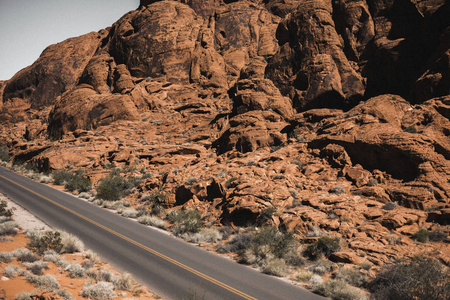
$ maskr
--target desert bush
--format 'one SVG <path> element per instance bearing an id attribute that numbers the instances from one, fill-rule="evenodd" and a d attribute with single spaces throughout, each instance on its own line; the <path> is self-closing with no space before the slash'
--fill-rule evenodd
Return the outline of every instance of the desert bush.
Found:
<path id="1" fill-rule="evenodd" d="M 163 192 L 159 190 L 155 190 L 157 191 L 152 192 L 145 200 L 150 202 L 151 213 L 155 215 L 160 215 L 163 211 L 164 210 L 161 204 L 162 203 L 164 202 L 167 197 L 167 195 Z"/>
<path id="2" fill-rule="evenodd" d="M 6 263 L 10 263 L 13 259 L 14 256 L 13 255 L 11 252 L 0 252 L 0 262 Z"/>
<path id="3" fill-rule="evenodd" d="M 367 283 L 367 279 L 365 275 L 361 272 L 359 268 L 345 268 L 345 267 L 338 270 L 335 275 L 335 279 L 342 280 L 343 280 L 349 284 L 358 287 L 362 287 Z"/>
<path id="4" fill-rule="evenodd" d="M 35 249 L 38 253 L 42 254 L 46 251 L 51 250 L 58 252 L 60 252 L 63 247 L 61 233 L 57 231 L 50 230 L 42 232 L 42 231 L 31 230 L 27 232 L 27 236 L 30 240 L 28 246 Z"/>
<path id="5" fill-rule="evenodd" d="M 31 273 L 27 273 L 26 272 L 25 277 L 28 282 L 41 289 L 44 289 L 52 291 L 60 288 L 60 285 L 56 279 L 56 278 L 51 275 L 39 276 L 37 276 Z"/>
<path id="6" fill-rule="evenodd" d="M 79 192 L 87 192 L 91 190 L 92 188 L 92 183 L 90 179 L 84 175 L 84 171 L 82 170 L 77 170 L 69 179 L 65 184 L 65 188 L 70 191 L 74 191 L 76 190 Z"/>
<path id="7" fill-rule="evenodd" d="M 92 184 L 90 179 L 84 175 L 84 171 L 80 169 L 72 173 L 65 171 L 59 171 L 53 174 L 53 180 L 55 184 L 60 185 L 64 185 L 67 190 L 71 191 L 86 192 L 90 191 L 92 187 Z"/>
<path id="8" fill-rule="evenodd" d="M 32 300 L 31 295 L 30 293 L 25 292 L 21 292 L 15 296 L 15 300 Z"/>
<path id="9" fill-rule="evenodd" d="M 90 299 L 96 299 L 100 300 L 107 299 L 112 299 L 116 297 L 113 284 L 108 282 L 98 282 L 97 284 L 93 285 L 85 285 L 81 293 L 81 296 Z"/>
<path id="10" fill-rule="evenodd" d="M 67 270 L 69 274 L 69 277 L 74 278 L 81 278 L 85 276 L 85 270 L 81 265 L 77 264 L 71 264 Z"/>
<path id="11" fill-rule="evenodd" d="M 363 300 L 367 299 L 367 296 L 357 289 L 348 285 L 345 281 L 341 280 L 332 279 L 328 279 L 322 284 L 316 285 L 314 288 L 314 292 L 315 292 L 326 297 L 328 297 L 334 300 Z"/>
<path id="12" fill-rule="evenodd" d="M 5 267 L 3 273 L 6 277 L 11 278 L 15 278 L 19 273 L 19 267 L 15 265 L 9 265 Z"/>
<path id="13" fill-rule="evenodd" d="M 60 251 L 60 253 L 69 253 L 80 252 L 84 250 L 84 245 L 82 241 L 77 237 L 73 235 L 66 232 L 61 232 L 61 242 L 63 246 Z"/>
<path id="14" fill-rule="evenodd" d="M 181 210 L 179 211 L 174 211 L 168 215 L 169 220 L 175 223 L 175 225 L 172 231 L 175 235 L 179 236 L 185 233 L 194 233 L 199 232 L 200 228 L 203 226 L 203 222 L 199 213 L 197 210 Z"/>
<path id="15" fill-rule="evenodd" d="M 450 299 L 450 274 L 449 269 L 433 258 L 422 256 L 417 256 L 407 260 L 400 260 L 392 264 L 384 266 L 373 281 L 369 283 L 369 289 L 372 293 L 373 298 L 379 300 L 410 299 L 422 300 L 441 299 Z"/>
<path id="16" fill-rule="evenodd" d="M 114 274 L 111 272 L 107 270 L 101 270 L 99 273 L 99 277 L 98 279 L 99 281 L 112 282 L 114 279 Z"/>
<path id="17" fill-rule="evenodd" d="M 418 242 L 425 243 L 429 241 L 430 239 L 430 232 L 427 230 L 423 228 L 421 228 L 415 233 L 411 236 L 411 238 L 417 240 Z"/>
<path id="18" fill-rule="evenodd" d="M 283 259 L 284 263 L 295 264 L 299 264 L 299 256 L 297 252 L 299 245 L 291 232 L 279 232 L 275 227 L 265 227 L 258 231 L 254 236 L 251 242 L 247 246 L 244 251 L 240 251 L 240 256 L 243 262 L 254 265 L 258 265 L 264 269 L 272 260 L 279 259 Z M 281 265 L 278 260 L 278 265 Z"/>
<path id="19" fill-rule="evenodd" d="M 66 260 L 63 258 L 59 258 L 55 263 L 55 265 L 64 269 L 65 269 L 70 266 L 70 263 Z"/>
<path id="20" fill-rule="evenodd" d="M 307 270 L 319 275 L 324 275 L 332 272 L 334 268 L 334 264 L 330 261 L 322 259 L 320 259 L 313 262 L 313 263 Z"/>
<path id="21" fill-rule="evenodd" d="M 100 184 L 97 187 L 97 192 L 96 197 L 100 199 L 109 200 L 120 200 L 124 196 L 126 191 L 128 187 L 127 181 L 121 175 L 116 175 L 111 177 L 107 177 L 101 180 Z"/>
<path id="22" fill-rule="evenodd" d="M 302 282 L 308 282 L 311 278 L 315 274 L 307 270 L 300 270 L 302 271 L 298 271 L 295 275 L 295 279 Z"/>
<path id="23" fill-rule="evenodd" d="M 324 236 L 322 237 L 321 237 L 315 242 L 311 244 L 306 248 L 305 253 L 308 256 L 312 259 L 317 259 L 324 255 L 325 257 L 329 257 L 332 253 L 339 251 L 341 249 L 339 237 L 332 237 Z"/>
<path id="24" fill-rule="evenodd" d="M 3 161 L 8 162 L 10 158 L 9 152 L 8 148 L 4 147 L 5 146 L 0 146 L 0 160 Z"/>
<path id="25" fill-rule="evenodd" d="M 323 280 L 322 277 L 316 274 L 313 274 L 309 280 L 309 284 L 310 284 L 312 288 L 314 288 L 318 286 L 323 284 Z"/>
<path id="26" fill-rule="evenodd" d="M 5 235 L 16 235 L 18 232 L 19 226 L 17 222 L 10 220 L 12 221 L 6 221 L 2 223 L 0 223 L 0 236 Z"/>
<path id="27" fill-rule="evenodd" d="M 56 185 L 65 185 L 65 183 L 69 181 L 69 180 L 72 175 L 70 172 L 64 171 L 59 171 L 54 173 L 53 174 L 53 180 Z"/>
<path id="28" fill-rule="evenodd" d="M 285 275 L 287 270 L 287 266 L 285 260 L 281 258 L 275 258 L 267 261 L 265 265 L 264 265 L 262 269 L 263 273 L 271 275 L 279 276 L 283 276 Z"/>
<path id="29" fill-rule="evenodd" d="M 133 280 L 131 275 L 127 273 L 125 273 L 120 276 L 114 279 L 113 283 L 116 290 L 131 291 L 133 291 L 135 284 L 134 280 Z"/>
<path id="30" fill-rule="evenodd" d="M 278 231 L 275 227 L 265 227 L 255 234 L 254 238 L 250 247 L 255 246 L 269 245 L 270 251 L 274 254 L 276 258 L 284 258 L 292 252 L 296 252 L 298 248 L 299 244 L 295 239 L 292 232 L 282 232 Z"/>
<path id="31" fill-rule="evenodd" d="M 59 296 L 65 300 L 73 300 L 74 298 L 70 292 L 69 292 L 65 289 L 59 289 L 53 292 L 55 293 L 55 294 Z"/>
<path id="32" fill-rule="evenodd" d="M 163 229 L 167 229 L 167 225 L 166 221 L 165 221 L 153 216 L 143 215 L 137 219 L 139 223 L 146 225 L 157 227 Z"/>
<path id="33" fill-rule="evenodd" d="M 139 212 L 137 210 L 133 209 L 127 209 L 123 211 L 121 215 L 124 217 L 129 218 L 137 218 L 139 216 Z"/>
<path id="34" fill-rule="evenodd" d="M 43 275 L 44 273 L 43 269 L 49 269 L 48 263 L 46 262 L 40 261 L 37 261 L 33 262 L 23 263 L 24 266 L 35 275 Z"/>
<path id="35" fill-rule="evenodd" d="M 55 263 L 59 260 L 58 254 L 53 250 L 48 250 L 43 253 L 42 261 L 47 261 Z"/>
<path id="36" fill-rule="evenodd" d="M 6 220 L 7 220 L 13 216 L 15 208 L 8 208 L 8 204 L 7 201 L 3 200 L 1 200 L 0 203 L 0 216 L 6 217 L 5 221 Z"/>
<path id="37" fill-rule="evenodd" d="M 186 233 L 182 235 L 183 238 L 190 242 L 195 243 L 203 243 L 207 242 L 214 243 L 220 241 L 222 238 L 222 234 L 217 229 L 213 228 L 205 228 L 198 231 L 200 232 L 194 233 Z"/>
<path id="38" fill-rule="evenodd" d="M 20 248 L 13 251 L 12 252 L 13 256 L 16 257 L 18 261 L 23 262 L 34 262 L 39 260 L 39 257 L 35 255 L 34 255 L 32 251 L 26 248 Z"/>
<path id="39" fill-rule="evenodd" d="M 248 233 L 242 233 L 237 235 L 230 239 L 230 241 L 224 245 L 219 245 L 217 249 L 219 253 L 223 253 L 238 252 L 245 250 L 253 240 L 253 235 L 252 235 Z"/>

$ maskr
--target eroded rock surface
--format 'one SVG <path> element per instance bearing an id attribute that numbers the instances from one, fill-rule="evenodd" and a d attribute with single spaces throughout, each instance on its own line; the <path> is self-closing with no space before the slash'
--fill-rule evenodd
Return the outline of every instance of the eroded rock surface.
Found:
<path id="1" fill-rule="evenodd" d="M 433 250 L 442 261 L 448 262 L 449 243 L 417 244 L 410 236 L 422 228 L 449 233 L 450 195 L 450 169 L 449 22 L 449 3 L 440 0 L 412 1 L 344 0 L 326 1 L 142 1 L 138 9 L 127 14 L 107 29 L 50 46 L 34 64 L 16 74 L 10 81 L 0 82 L 0 143 L 10 148 L 13 161 L 27 163 L 43 171 L 83 168 L 94 183 L 109 174 L 111 165 L 132 169 L 133 175 L 140 176 L 139 169 L 151 173 L 129 198 L 134 204 L 145 194 L 162 191 L 167 197 L 159 203 L 166 208 L 195 208 L 212 223 L 236 226 L 268 224 L 292 231 L 306 243 L 315 239 L 307 234 L 314 230 L 344 238 L 346 247 L 329 258 L 337 262 L 359 264 L 363 252 L 365 260 L 380 265 L 400 256 Z"/>

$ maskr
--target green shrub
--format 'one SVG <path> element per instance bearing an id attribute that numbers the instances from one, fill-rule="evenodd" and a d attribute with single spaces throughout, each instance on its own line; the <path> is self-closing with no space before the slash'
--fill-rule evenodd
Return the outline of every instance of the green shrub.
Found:
<path id="1" fill-rule="evenodd" d="M 430 237 L 430 233 L 428 230 L 421 228 L 421 229 L 412 235 L 411 238 L 416 240 L 422 243 L 425 243 L 429 241 Z"/>
<path id="2" fill-rule="evenodd" d="M 1 161 L 5 161 L 5 162 L 9 161 L 10 157 L 8 148 L 4 147 L 5 146 L 0 146 L 0 159 Z"/>
<path id="3" fill-rule="evenodd" d="M 401 260 L 389 265 L 385 265 L 380 271 L 375 278 L 369 285 L 369 291 L 371 291 L 374 299 L 379 300 L 410 299 L 422 300 L 437 299 L 450 299 L 450 273 L 448 268 L 440 263 L 436 260 L 428 257 L 421 256 L 417 256 L 407 260 Z"/>
<path id="4" fill-rule="evenodd" d="M 240 252 L 246 249 L 252 241 L 254 236 L 248 233 L 242 233 L 237 235 L 230 239 L 230 241 L 224 245 L 219 245 L 217 250 L 220 254 L 221 253 Z"/>
<path id="5" fill-rule="evenodd" d="M 297 252 L 299 245 L 295 239 L 292 232 L 280 232 L 274 227 L 265 227 L 256 233 L 251 241 L 244 250 L 239 253 L 243 262 L 250 264 L 255 264 L 264 268 L 271 260 L 278 259 L 283 259 L 285 263 L 298 265 L 301 261 L 301 259 Z"/>
<path id="6" fill-rule="evenodd" d="M 42 254 L 46 251 L 51 250 L 58 252 L 60 252 L 63 246 L 62 242 L 61 233 L 57 231 L 53 231 L 51 230 L 43 232 L 35 231 L 27 231 L 27 235 L 30 240 L 28 246 L 35 249 L 38 253 Z"/>
<path id="7" fill-rule="evenodd" d="M 203 226 L 203 222 L 199 213 L 197 210 L 182 210 L 178 211 L 174 211 L 168 215 L 169 220 L 175 223 L 175 225 L 173 229 L 173 233 L 178 236 L 179 236 L 185 233 L 194 233 L 199 232 L 200 228 Z"/>
<path id="8" fill-rule="evenodd" d="M 53 180 L 56 185 L 65 185 L 65 183 L 69 181 L 72 176 L 73 175 L 69 172 L 65 171 L 59 171 L 54 173 L 53 174 Z"/>
<path id="9" fill-rule="evenodd" d="M 92 187 L 92 184 L 90 179 L 84 175 L 84 171 L 80 169 L 73 173 L 65 171 L 60 171 L 53 174 L 53 180 L 55 184 L 60 185 L 64 185 L 67 190 L 72 191 L 76 190 L 81 193 L 90 191 Z"/>
<path id="10" fill-rule="evenodd" d="M 413 125 L 403 128 L 404 133 L 405 132 L 412 133 L 418 133 L 418 132 L 417 128 Z"/>
<path id="11" fill-rule="evenodd" d="M 119 175 L 111 177 L 107 177 L 101 180 L 100 184 L 97 187 L 97 193 L 96 197 L 100 199 L 109 200 L 120 200 L 124 196 L 128 186 L 126 179 Z"/>
<path id="12" fill-rule="evenodd" d="M 332 237 L 325 236 L 321 237 L 315 242 L 309 245 L 305 251 L 306 255 L 313 259 L 317 259 L 324 255 L 325 257 L 329 257 L 332 253 L 339 251 L 341 249 L 340 242 L 340 238 L 338 237 Z"/>
<path id="13" fill-rule="evenodd" d="M 8 205 L 7 201 L 3 200 L 1 200 L 0 203 L 0 216 L 3 216 L 7 218 L 11 218 L 13 216 L 15 208 L 8 209 Z"/>

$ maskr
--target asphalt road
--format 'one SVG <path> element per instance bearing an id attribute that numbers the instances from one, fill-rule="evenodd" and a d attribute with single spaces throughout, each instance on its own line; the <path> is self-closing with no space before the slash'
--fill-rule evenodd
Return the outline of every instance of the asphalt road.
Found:
<path id="1" fill-rule="evenodd" d="M 0 167 L 0 192 L 38 217 L 52 227 L 66 231 L 79 237 L 89 249 L 94 251 L 120 271 L 132 274 L 135 279 L 164 299 L 187 299 L 194 294 L 200 299 L 294 299 L 311 300 L 323 298 L 278 278 L 263 274 L 253 269 L 212 253 L 173 237 L 166 233 L 125 218 L 68 194 L 39 183 Z"/>

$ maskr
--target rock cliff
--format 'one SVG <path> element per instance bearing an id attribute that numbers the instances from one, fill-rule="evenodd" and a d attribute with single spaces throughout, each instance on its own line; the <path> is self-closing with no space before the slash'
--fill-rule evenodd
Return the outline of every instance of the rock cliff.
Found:
<path id="1" fill-rule="evenodd" d="M 382 264 L 392 258 L 426 250 L 409 239 L 412 234 L 421 228 L 449 231 L 450 207 L 450 4 L 443 0 L 362 0 L 246 1 L 192 0 L 188 1 L 141 1 L 139 8 L 126 14 L 111 27 L 49 46 L 35 63 L 19 72 L 10 81 L 0 82 L 0 100 L 1 143 L 9 148 L 15 162 L 27 163 L 43 171 L 82 167 L 94 181 L 109 173 L 107 165 L 128 166 L 153 172 L 154 176 L 145 180 L 135 193 L 155 190 L 162 186 L 168 195 L 163 205 L 167 207 L 193 207 L 224 224 L 240 225 L 256 224 L 265 210 L 274 209 L 269 223 L 303 236 L 314 227 L 346 238 L 346 252 L 334 255 L 334 260 L 358 263 L 357 251 L 364 251 L 373 264 Z M 440 250 L 439 258 L 449 264 L 449 243 L 431 246 Z M 392 235 L 402 242 L 391 242 Z"/>

